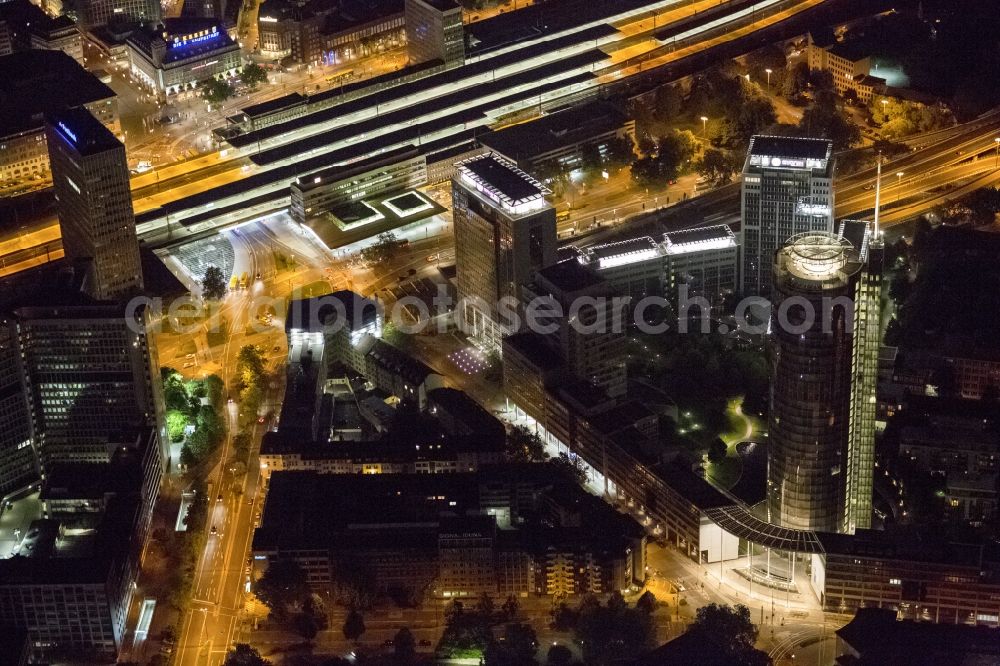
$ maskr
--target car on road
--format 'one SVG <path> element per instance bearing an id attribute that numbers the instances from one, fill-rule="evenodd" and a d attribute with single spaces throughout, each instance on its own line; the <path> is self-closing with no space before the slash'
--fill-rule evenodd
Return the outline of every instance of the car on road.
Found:
<path id="1" fill-rule="evenodd" d="M 211 528 L 210 533 L 213 535 L 219 534 L 216 526 L 214 524 Z"/>
<path id="2" fill-rule="evenodd" d="M 223 495 L 220 493 L 217 497 L 217 502 L 222 502 L 223 500 Z"/>
<path id="3" fill-rule="evenodd" d="M 411 276 L 415 275 L 417 271 L 413 268 L 410 268 L 408 271 L 408 275 Z"/>

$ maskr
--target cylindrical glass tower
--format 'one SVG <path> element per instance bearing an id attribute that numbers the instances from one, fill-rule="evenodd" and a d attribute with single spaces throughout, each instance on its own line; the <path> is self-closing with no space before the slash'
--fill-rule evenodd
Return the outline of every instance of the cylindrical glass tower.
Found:
<path id="1" fill-rule="evenodd" d="M 850 243 L 837 235 L 824 232 L 808 232 L 794 236 L 775 254 L 770 344 L 772 377 L 770 398 L 768 472 L 768 509 L 770 522 L 794 528 L 833 532 L 839 530 L 843 497 L 842 457 L 848 443 L 851 384 L 852 331 L 851 326 L 853 283 L 860 265 Z"/>

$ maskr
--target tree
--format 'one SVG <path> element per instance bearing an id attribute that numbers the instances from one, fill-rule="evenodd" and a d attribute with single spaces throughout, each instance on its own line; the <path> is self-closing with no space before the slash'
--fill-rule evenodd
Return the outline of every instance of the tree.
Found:
<path id="1" fill-rule="evenodd" d="M 835 85 L 832 72 L 825 70 L 815 69 L 817 70 L 810 70 L 809 76 L 810 80 L 810 86 L 815 90 L 817 94 L 825 92 L 836 92 Z"/>
<path id="2" fill-rule="evenodd" d="M 661 86 L 655 91 L 653 116 L 657 121 L 665 123 L 675 121 L 681 113 L 683 102 L 683 97 L 676 87 L 670 84 Z"/>
<path id="3" fill-rule="evenodd" d="M 561 474 L 573 482 L 579 485 L 584 485 L 588 482 L 589 478 L 585 464 L 579 456 L 573 455 L 572 457 L 566 452 L 559 452 L 558 456 L 549 459 L 549 463 L 555 468 L 556 474 Z"/>
<path id="4" fill-rule="evenodd" d="M 172 410 L 183 412 L 187 412 L 189 408 L 189 397 L 181 376 L 176 370 L 164 366 L 161 370 L 161 383 L 163 388 L 165 408 L 169 411 Z"/>
<path id="5" fill-rule="evenodd" d="M 166 415 L 166 424 L 169 438 L 171 442 L 180 442 L 183 438 L 184 430 L 188 423 L 188 419 L 185 414 L 176 410 L 169 410 Z"/>
<path id="6" fill-rule="evenodd" d="M 415 658 L 416 644 L 415 638 L 409 628 L 403 626 L 395 635 L 393 639 L 394 657 L 397 662 L 403 664 L 411 664 Z"/>
<path id="7" fill-rule="evenodd" d="M 302 612 L 296 615 L 293 620 L 293 625 L 296 632 L 308 641 L 310 641 L 317 635 L 319 628 L 317 621 L 311 614 Z"/>
<path id="8" fill-rule="evenodd" d="M 597 600 L 591 597 L 585 598 L 578 610 L 578 618 L 574 628 L 575 636 L 583 645 L 584 661 L 595 666 L 601 666 L 634 660 L 652 648 L 655 640 L 655 629 L 651 615 L 635 608 L 629 608 L 620 594 L 613 594 L 606 606 L 601 606 Z"/>
<path id="9" fill-rule="evenodd" d="M 771 90 L 781 90 L 787 64 L 787 60 L 783 49 L 776 45 L 769 45 L 750 53 L 747 57 L 747 65 L 752 79 L 762 85 L 766 85 L 768 78 L 767 70 L 771 69 L 770 80 Z"/>
<path id="10" fill-rule="evenodd" d="M 271 666 L 271 662 L 261 656 L 258 650 L 245 643 L 237 643 L 229 652 L 226 656 L 223 666 Z"/>
<path id="11" fill-rule="evenodd" d="M 691 131 L 683 131 L 673 130 L 658 141 L 656 152 L 652 155 L 638 159 L 633 163 L 632 172 L 632 178 L 641 187 L 663 188 L 672 180 L 676 179 L 680 174 L 686 170 L 697 146 L 697 141 Z"/>
<path id="12" fill-rule="evenodd" d="M 732 110 L 727 116 L 724 126 L 722 139 L 724 144 L 739 154 L 744 154 L 748 146 L 750 138 L 776 122 L 777 118 L 773 105 L 769 99 L 751 91 L 757 88 L 748 88 L 746 93 L 742 95 L 739 105 Z"/>
<path id="13" fill-rule="evenodd" d="M 580 167 L 583 172 L 585 178 L 589 180 L 595 179 L 600 176 L 600 172 L 603 168 L 603 160 L 599 149 L 596 144 L 590 143 L 581 147 L 580 154 Z"/>
<path id="14" fill-rule="evenodd" d="M 379 264 L 384 263 L 392 259 L 399 247 L 400 243 L 392 232 L 385 232 L 378 235 L 376 242 L 362 249 L 361 252 L 362 257 L 368 264 Z"/>
<path id="15" fill-rule="evenodd" d="M 453 601 L 445 610 L 446 626 L 437 646 L 437 653 L 440 658 L 471 658 L 481 657 L 493 641 L 493 637 L 491 629 L 492 618 L 477 611 L 466 611 L 463 604 L 458 601 Z"/>
<path id="16" fill-rule="evenodd" d="M 279 621 L 287 617 L 288 609 L 302 604 L 309 594 L 309 590 L 304 570 L 293 560 L 280 560 L 270 564 L 261 577 L 254 585 L 254 593 L 261 602 L 268 606 L 271 612 Z"/>
<path id="17" fill-rule="evenodd" d="M 342 630 L 345 639 L 352 641 L 357 641 L 364 634 L 366 629 L 363 617 L 358 611 L 352 609 L 348 614 L 343 625 Z"/>
<path id="18" fill-rule="evenodd" d="M 836 94 L 828 91 L 821 91 L 816 93 L 816 101 L 804 111 L 799 127 L 808 136 L 815 138 L 825 138 L 833 142 L 834 150 L 838 151 L 847 149 L 860 141 L 860 130 L 845 117 L 838 104 Z"/>
<path id="19" fill-rule="evenodd" d="M 252 89 L 256 89 L 259 84 L 267 81 L 267 73 L 265 69 L 255 63 L 250 63 L 245 65 L 239 77 L 243 83 Z"/>
<path id="20" fill-rule="evenodd" d="M 495 611 L 495 604 L 491 596 L 486 592 L 482 592 L 476 606 L 476 611 L 486 617 L 491 619 Z"/>
<path id="21" fill-rule="evenodd" d="M 526 624 L 516 623 L 505 626 L 503 642 L 494 641 L 489 644 L 485 653 L 485 666 L 528 666 L 536 663 L 535 655 L 537 648 L 537 637 L 533 628 Z"/>
<path id="22" fill-rule="evenodd" d="M 725 459 L 727 451 L 727 446 L 720 438 L 716 437 L 709 445 L 708 453 L 708 457 L 711 462 L 716 464 L 721 462 Z"/>
<path id="23" fill-rule="evenodd" d="M 549 648 L 547 655 L 547 664 L 550 666 L 569 666 L 573 661 L 573 655 L 570 649 L 564 645 L 556 644 Z"/>
<path id="24" fill-rule="evenodd" d="M 697 165 L 697 172 L 714 184 L 725 184 L 729 181 L 733 172 L 730 157 L 720 149 L 710 148 L 705 151 Z"/>
<path id="25" fill-rule="evenodd" d="M 225 278 L 221 269 L 211 264 L 206 270 L 202 282 L 202 291 L 204 298 L 212 300 L 219 300 L 224 297 L 227 289 L 227 284 Z"/>
<path id="26" fill-rule="evenodd" d="M 712 603 L 698 609 L 695 620 L 687 630 L 698 637 L 698 642 L 720 655 L 726 657 L 735 666 L 769 663 L 766 654 L 761 653 L 754 647 L 759 632 L 752 622 L 749 609 L 745 605 L 729 606 Z"/>
<path id="27" fill-rule="evenodd" d="M 516 617 L 519 610 L 519 603 L 516 597 L 509 595 L 502 605 L 501 610 L 505 619 L 509 621 L 513 620 Z"/>
<path id="28" fill-rule="evenodd" d="M 506 438 L 506 455 L 513 460 L 525 462 L 542 461 L 546 459 L 543 443 L 538 435 L 522 425 L 515 425 L 508 430 Z"/>
<path id="29" fill-rule="evenodd" d="M 785 76 L 783 81 L 782 88 L 783 95 L 788 99 L 792 100 L 796 98 L 809 87 L 810 79 L 810 72 L 807 62 L 803 60 L 798 62 Z"/>
<path id="30" fill-rule="evenodd" d="M 615 137 L 608 140 L 605 144 L 605 150 L 604 163 L 609 171 L 616 172 L 630 165 L 635 159 L 635 147 L 630 137 Z"/>
<path id="31" fill-rule="evenodd" d="M 233 87 L 226 81 L 211 78 L 202 81 L 199 85 L 202 95 L 208 102 L 215 103 L 220 103 L 232 97 L 235 93 Z"/>
<path id="32" fill-rule="evenodd" d="M 654 594 L 648 590 L 642 594 L 636 602 L 636 609 L 648 615 L 654 614 L 658 604 L 657 600 Z"/>

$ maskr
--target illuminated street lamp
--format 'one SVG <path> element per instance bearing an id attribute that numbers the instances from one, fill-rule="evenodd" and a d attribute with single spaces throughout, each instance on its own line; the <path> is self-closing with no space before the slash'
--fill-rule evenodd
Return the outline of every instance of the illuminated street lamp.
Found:
<path id="1" fill-rule="evenodd" d="M 880 101 L 883 107 L 883 114 L 884 122 L 888 120 L 887 109 L 888 100 L 884 98 Z"/>
<path id="2" fill-rule="evenodd" d="M 898 187 L 897 188 L 896 199 L 897 203 L 899 201 L 901 186 L 901 179 L 905 172 L 900 171 L 896 173 L 897 177 L 897 183 Z"/>
<path id="3" fill-rule="evenodd" d="M 767 77 L 767 87 L 769 93 L 770 83 L 770 77 L 772 73 L 772 70 L 768 68 L 769 69 L 765 69 L 765 70 Z"/>
<path id="4" fill-rule="evenodd" d="M 701 116 L 700 118 L 703 124 L 703 136 L 707 136 L 707 120 L 708 120 L 707 116 Z"/>

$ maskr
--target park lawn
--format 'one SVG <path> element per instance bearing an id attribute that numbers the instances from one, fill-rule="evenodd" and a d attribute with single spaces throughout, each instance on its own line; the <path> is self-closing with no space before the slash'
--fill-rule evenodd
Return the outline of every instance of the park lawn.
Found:
<path id="1" fill-rule="evenodd" d="M 730 453 L 723 460 L 718 463 L 713 463 L 709 462 L 706 467 L 706 475 L 711 482 L 722 488 L 729 489 L 739 480 L 741 474 L 742 466 L 741 460 L 734 453 Z"/>

